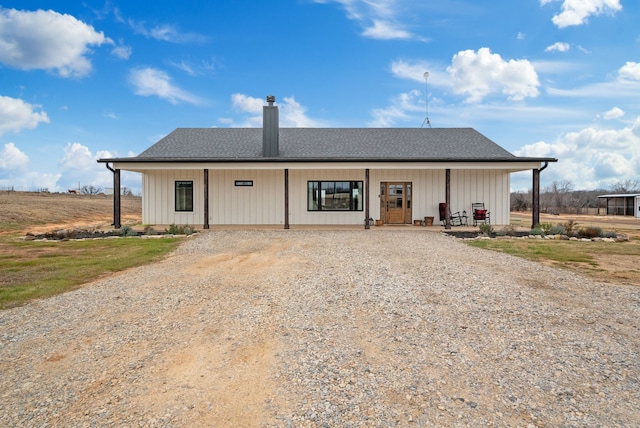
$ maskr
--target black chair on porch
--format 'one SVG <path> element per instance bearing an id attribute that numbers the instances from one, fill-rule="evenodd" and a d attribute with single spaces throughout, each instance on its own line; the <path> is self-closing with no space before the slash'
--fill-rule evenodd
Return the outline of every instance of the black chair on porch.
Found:
<path id="1" fill-rule="evenodd" d="M 484 203 L 472 203 L 473 221 L 473 226 L 477 226 L 478 223 L 481 222 L 485 224 L 490 224 L 490 212 L 484 207 Z"/>
<path id="2" fill-rule="evenodd" d="M 468 226 L 466 212 L 460 213 L 459 211 L 451 214 L 451 210 L 447 207 L 446 203 L 442 202 L 444 203 L 439 203 L 439 214 L 440 220 L 443 226 L 447 225 L 446 224 L 447 215 L 450 221 L 451 226 Z"/>

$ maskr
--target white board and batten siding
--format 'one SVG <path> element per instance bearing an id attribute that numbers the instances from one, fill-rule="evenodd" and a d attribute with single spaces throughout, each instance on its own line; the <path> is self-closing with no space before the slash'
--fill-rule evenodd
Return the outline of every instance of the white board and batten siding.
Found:
<path id="1" fill-rule="evenodd" d="M 280 169 L 209 169 L 209 224 L 214 225 L 284 225 L 284 171 Z M 202 169 L 166 169 L 162 170 L 144 170 L 143 175 L 143 224 L 202 224 L 204 219 L 204 173 Z M 509 224 L 510 170 L 488 169 L 451 169 L 451 208 L 453 212 L 466 210 L 471 220 L 471 203 L 482 202 L 491 213 L 492 224 Z M 350 212 L 314 212 L 307 209 L 308 181 L 365 181 L 364 169 L 289 169 L 289 220 L 291 225 L 321 224 L 332 225 L 364 225 L 364 211 Z M 385 182 L 412 182 L 412 209 L 413 219 L 421 219 L 425 216 L 432 216 L 439 221 L 438 204 L 445 201 L 445 171 L 441 169 L 370 169 L 370 216 L 375 219 L 380 218 L 380 183 Z M 193 199 L 193 212 L 175 212 L 175 182 L 179 180 L 192 180 L 194 192 Z M 253 181 L 253 186 L 235 186 L 236 180 Z"/>
<path id="2" fill-rule="evenodd" d="M 484 203 L 485 207 L 490 213 L 491 223 L 495 225 L 508 225 L 510 221 L 510 172 L 505 170 L 451 170 L 451 210 L 454 212 L 466 210 L 470 222 L 472 218 L 471 203 Z"/>
<path id="3" fill-rule="evenodd" d="M 209 223 L 213 225 L 218 224 L 238 225 L 261 224 L 284 224 L 284 172 L 276 170 L 209 170 Z M 181 170 L 146 170 L 143 174 L 143 200 L 142 215 L 144 224 L 181 224 L 198 225 L 204 223 L 204 170 Z M 175 212 L 175 181 L 188 180 L 193 181 L 193 212 Z M 253 186 L 235 186 L 236 180 L 253 182 Z"/>
<path id="4" fill-rule="evenodd" d="M 163 225 L 177 224 L 182 225 L 197 225 L 203 223 L 204 201 L 203 193 L 204 183 L 204 170 L 189 170 L 174 169 L 172 170 L 150 170 L 144 171 L 142 181 L 143 202 L 142 209 L 142 223 L 150 225 L 158 224 Z M 193 181 L 193 212 L 175 212 L 175 181 Z"/>
<path id="5" fill-rule="evenodd" d="M 252 170 L 209 170 L 209 221 L 211 225 L 275 225 L 284 224 L 284 170 Z M 252 181 L 253 186 L 235 186 L 236 181 Z"/>

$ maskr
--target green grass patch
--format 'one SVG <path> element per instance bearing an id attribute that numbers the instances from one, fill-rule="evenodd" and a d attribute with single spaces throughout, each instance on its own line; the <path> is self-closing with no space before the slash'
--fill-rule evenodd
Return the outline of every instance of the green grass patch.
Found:
<path id="1" fill-rule="evenodd" d="M 640 271 L 637 266 L 637 261 L 640 254 L 640 241 L 634 239 L 627 242 L 597 242 L 513 239 L 509 240 L 491 239 L 493 240 L 464 241 L 472 246 L 485 249 L 503 252 L 541 263 L 571 270 L 605 283 L 617 283 L 637 286 L 640 282 Z"/>
<path id="2" fill-rule="evenodd" d="M 620 244 L 605 243 L 546 240 L 530 240 L 512 239 L 508 240 L 496 239 L 484 240 L 465 241 L 470 245 L 474 247 L 503 252 L 509 254 L 531 260 L 541 262 L 548 261 L 562 265 L 580 263 L 585 263 L 594 266 L 596 265 L 593 255 L 600 251 L 606 247 L 624 247 L 624 245 Z"/>
<path id="3" fill-rule="evenodd" d="M 34 299 L 47 297 L 78 288 L 83 284 L 109 274 L 158 260 L 176 248 L 181 240 L 173 238 L 151 239 L 107 239 L 101 240 L 48 242 L 27 242 L 17 241 L 13 238 L 2 238 L 0 242 L 0 251 L 3 255 L 0 259 L 0 309 L 18 306 Z"/>

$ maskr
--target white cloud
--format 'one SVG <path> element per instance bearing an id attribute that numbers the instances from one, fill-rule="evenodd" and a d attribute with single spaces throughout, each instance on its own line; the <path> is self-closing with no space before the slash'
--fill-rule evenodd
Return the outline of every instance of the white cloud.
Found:
<path id="1" fill-rule="evenodd" d="M 604 120 L 610 120 L 619 118 L 625 115 L 625 112 L 621 109 L 617 107 L 614 107 L 603 115 Z"/>
<path id="2" fill-rule="evenodd" d="M 198 63 L 194 63 L 187 61 L 183 60 L 179 62 L 170 61 L 169 64 L 177 68 L 185 73 L 190 76 L 198 76 L 206 74 L 211 74 L 216 71 L 215 60 L 207 61 L 201 61 Z"/>
<path id="3" fill-rule="evenodd" d="M 356 21 L 364 28 L 362 35 L 369 38 L 387 40 L 396 39 L 428 41 L 428 39 L 414 34 L 404 28 L 404 25 L 398 22 L 398 16 L 401 9 L 401 5 L 399 0 L 313 0 L 317 3 L 325 4 L 330 3 L 337 3 L 343 6 L 347 14 L 348 19 Z"/>
<path id="4" fill-rule="evenodd" d="M 135 94 L 143 96 L 157 96 L 165 99 L 174 104 L 180 102 L 184 102 L 198 105 L 203 104 L 203 100 L 196 96 L 172 84 L 170 76 L 166 72 L 153 68 L 148 67 L 130 70 L 129 81 L 133 84 Z"/>
<path id="5" fill-rule="evenodd" d="M 72 188 L 76 188 L 79 182 L 82 185 L 92 185 L 102 187 L 111 187 L 113 182 L 113 177 L 111 172 L 107 170 L 105 166 L 97 163 L 98 159 L 115 157 L 111 152 L 103 150 L 98 150 L 94 155 L 88 147 L 75 141 L 74 143 L 67 143 L 63 150 L 63 156 L 58 161 L 59 168 L 61 172 L 60 180 L 62 185 Z"/>
<path id="6" fill-rule="evenodd" d="M 68 143 L 64 150 L 64 156 L 59 161 L 59 165 L 66 170 L 82 170 L 84 171 L 96 168 L 96 161 L 98 158 L 92 155 L 88 147 L 78 143 Z"/>
<path id="7" fill-rule="evenodd" d="M 0 136 L 9 131 L 18 132 L 23 129 L 31 129 L 36 127 L 40 122 L 49 123 L 49 119 L 45 111 L 36 111 L 40 106 L 30 104 L 22 100 L 4 96 L 0 96 Z"/>
<path id="8" fill-rule="evenodd" d="M 58 173 L 54 174 L 31 172 L 21 173 L 8 176 L 4 178 L 0 178 L 0 189 L 12 189 L 18 191 L 31 191 L 43 189 L 47 189 L 54 192 L 63 190 L 58 186 L 58 181 L 62 175 Z M 64 189 L 65 192 L 68 189 Z"/>
<path id="9" fill-rule="evenodd" d="M 174 43 L 189 43 L 193 42 L 200 43 L 207 41 L 207 37 L 203 35 L 195 33 L 185 33 L 181 32 L 172 25 L 168 24 L 156 25 L 148 29 L 145 21 L 138 22 L 130 19 L 128 21 L 129 26 L 137 33 L 149 38 Z"/>
<path id="10" fill-rule="evenodd" d="M 56 70 L 61 77 L 82 77 L 89 73 L 93 67 L 87 56 L 90 52 L 89 46 L 99 46 L 114 43 L 101 32 L 97 32 L 90 26 L 70 15 L 57 13 L 51 10 L 24 11 L 0 8 L 0 62 L 9 66 L 25 70 L 38 69 Z"/>
<path id="11" fill-rule="evenodd" d="M 514 154 L 521 156 L 546 157 L 556 157 L 559 161 L 557 165 L 550 168 L 550 172 L 545 172 L 548 180 L 569 180 L 579 189 L 589 189 L 606 188 L 614 182 L 628 180 L 638 180 L 640 168 L 640 116 L 632 126 L 619 129 L 598 129 L 591 127 L 575 132 L 568 133 L 559 137 L 554 143 L 539 142 L 525 146 Z"/>
<path id="12" fill-rule="evenodd" d="M 583 53 L 587 54 L 591 54 L 591 51 L 580 45 L 577 45 L 578 50 L 579 50 Z"/>
<path id="13" fill-rule="evenodd" d="M 248 95 L 236 93 L 232 95 L 232 105 L 235 110 L 252 114 L 252 116 L 246 119 L 244 123 L 240 124 L 236 124 L 228 119 L 224 118 L 219 119 L 219 121 L 233 127 L 262 127 L 262 117 L 263 107 L 267 103 L 262 99 L 248 96 Z M 294 97 L 284 97 L 282 102 L 275 101 L 279 107 L 280 127 L 320 127 L 320 122 L 311 118 L 306 115 L 306 108 L 296 101 Z"/>
<path id="14" fill-rule="evenodd" d="M 539 95 L 538 87 L 540 84 L 534 66 L 527 60 L 513 60 L 505 61 L 497 54 L 492 54 L 489 48 L 480 48 L 477 53 L 471 50 L 461 51 L 454 55 L 451 65 L 447 69 L 453 80 L 453 89 L 455 93 L 469 95 L 467 102 L 480 102 L 484 97 L 493 93 L 500 92 L 508 96 L 510 100 L 521 100 L 527 97 L 535 97 Z"/>
<path id="15" fill-rule="evenodd" d="M 570 45 L 567 43 L 561 42 L 557 42 L 552 45 L 548 46 L 545 50 L 545 52 L 555 52 L 553 51 L 562 52 L 568 52 L 570 49 Z"/>
<path id="16" fill-rule="evenodd" d="M 368 125 L 372 127 L 393 127 L 399 122 L 414 121 L 416 116 L 410 113 L 422 112 L 426 112 L 426 108 L 424 102 L 420 105 L 419 100 L 421 95 L 421 91 L 413 90 L 407 93 L 403 93 L 391 100 L 391 105 L 384 108 L 379 108 L 372 111 L 373 120 Z"/>
<path id="17" fill-rule="evenodd" d="M 103 187 L 113 187 L 113 175 L 105 166 L 96 162 L 99 158 L 110 158 L 115 156 L 111 152 L 103 150 L 97 150 L 94 155 L 87 146 L 79 143 L 69 143 L 64 147 L 56 165 L 48 161 L 36 171 L 29 170 L 37 161 L 30 158 L 11 142 L 0 149 L 0 189 L 11 188 L 18 190 L 28 190 L 47 189 L 53 192 L 65 192 L 69 189 L 74 189 L 81 185 L 91 185 Z M 123 171 L 121 178 L 123 186 L 138 190 L 140 186 L 140 174 Z M 51 168 L 55 173 L 48 172 L 46 168 Z M 132 152 L 127 156 L 134 156 Z M 57 157 L 54 153 L 51 157 Z"/>
<path id="18" fill-rule="evenodd" d="M 450 77 L 443 67 L 428 63 L 424 61 L 419 61 L 411 62 L 404 60 L 393 61 L 391 65 L 391 71 L 393 75 L 399 78 L 410 80 L 427 84 L 425 80 L 424 73 L 428 71 L 429 72 L 428 81 L 428 85 L 443 86 L 451 87 Z"/>
<path id="19" fill-rule="evenodd" d="M 294 97 L 283 97 L 284 102 L 281 105 L 281 126 L 286 127 L 319 127 L 319 122 L 306 116 L 306 108 L 296 101 Z"/>
<path id="20" fill-rule="evenodd" d="M 612 14 L 623 9 L 620 0 L 563 0 L 562 7 L 562 12 L 553 16 L 552 21 L 558 28 L 564 28 L 569 26 L 573 26 L 585 24 L 591 15 Z M 542 6 L 552 2 L 554 0 L 540 0 Z"/>
<path id="21" fill-rule="evenodd" d="M 635 173 L 632 160 L 626 158 L 622 155 L 618 153 L 607 152 L 605 153 L 596 153 L 594 156 L 594 170 L 597 178 L 604 179 L 612 177 L 633 177 Z"/>
<path id="22" fill-rule="evenodd" d="M 635 98 L 640 96 L 640 86 L 636 80 L 630 75 L 619 75 L 617 80 L 591 84 L 580 87 L 569 89 L 557 89 L 550 86 L 546 87 L 546 91 L 549 95 L 567 97 L 607 98 L 605 99 L 618 98 Z"/>
<path id="23" fill-rule="evenodd" d="M 383 40 L 400 39 L 410 39 L 414 37 L 411 33 L 403 29 L 396 24 L 391 22 L 373 19 L 373 25 L 365 29 L 362 34 L 366 37 Z"/>
<path id="24" fill-rule="evenodd" d="M 112 49 L 111 53 L 115 56 L 120 59 L 126 60 L 129 59 L 132 54 L 132 48 L 129 46 L 125 46 L 127 45 L 120 44 L 120 45 Z"/>
<path id="25" fill-rule="evenodd" d="M 4 148 L 0 152 L 0 175 L 4 175 L 2 171 L 15 171 L 24 170 L 27 168 L 29 161 L 29 157 L 11 142 L 4 145 Z"/>
<path id="26" fill-rule="evenodd" d="M 251 97 L 247 95 L 237 93 L 232 95 L 232 105 L 234 109 L 244 112 L 255 114 L 262 114 L 262 108 L 265 104 L 264 100 L 260 98 Z"/>
<path id="27" fill-rule="evenodd" d="M 633 80 L 640 80 L 640 63 L 632 62 L 628 62 L 618 70 L 618 76 L 620 79 Z"/>
<path id="28" fill-rule="evenodd" d="M 0 152 L 0 189 L 28 190 L 47 189 L 53 191 L 57 191 L 57 182 L 61 175 L 61 173 L 51 174 L 28 171 L 30 160 L 28 155 L 17 147 L 14 143 L 6 143 Z"/>

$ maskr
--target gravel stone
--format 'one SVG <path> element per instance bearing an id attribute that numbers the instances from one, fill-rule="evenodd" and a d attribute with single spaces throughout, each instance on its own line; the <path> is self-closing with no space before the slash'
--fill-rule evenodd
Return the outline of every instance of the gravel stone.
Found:
<path id="1" fill-rule="evenodd" d="M 405 230 L 218 230 L 201 233 L 183 243 L 168 259 L 93 282 L 80 289 L 0 313 L 0 426 L 66 426 L 189 427 L 196 426 L 351 427 L 600 426 L 619 427 L 640 426 L 640 287 L 597 283 L 579 275 L 499 253 L 473 248 L 445 234 L 409 228 Z"/>

